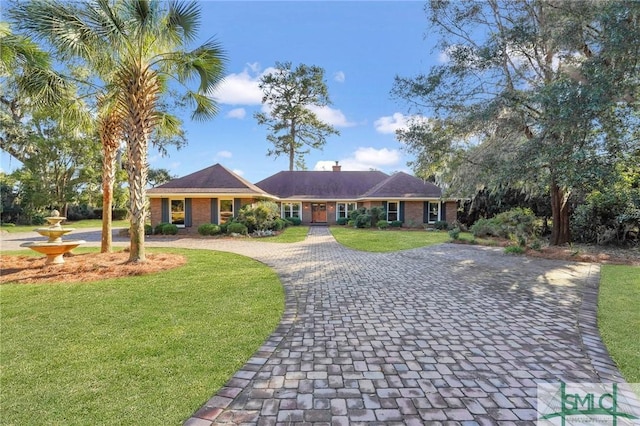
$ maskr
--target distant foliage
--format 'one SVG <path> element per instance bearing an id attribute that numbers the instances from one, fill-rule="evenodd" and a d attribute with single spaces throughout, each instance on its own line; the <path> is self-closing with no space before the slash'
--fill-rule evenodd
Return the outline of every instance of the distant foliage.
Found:
<path id="1" fill-rule="evenodd" d="M 633 199 L 624 193 L 614 191 L 603 193 L 596 191 L 588 196 L 585 203 L 578 206 L 575 210 L 572 217 L 572 233 L 575 241 L 587 243 L 608 244 L 634 244 L 638 242 L 640 231 L 640 205 L 636 205 Z"/>
<path id="2" fill-rule="evenodd" d="M 438 230 L 448 230 L 449 228 L 449 224 L 445 221 L 436 221 L 434 224 L 434 228 Z"/>

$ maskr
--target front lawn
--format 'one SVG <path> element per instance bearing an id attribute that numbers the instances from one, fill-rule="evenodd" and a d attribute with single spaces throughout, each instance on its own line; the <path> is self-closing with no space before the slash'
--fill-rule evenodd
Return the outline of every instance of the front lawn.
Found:
<path id="1" fill-rule="evenodd" d="M 264 242 L 289 243 L 294 243 L 304 241 L 307 235 L 309 230 L 309 226 L 290 226 L 286 228 L 281 233 L 275 236 L 261 238 L 257 241 Z"/>
<path id="2" fill-rule="evenodd" d="M 598 304 L 598 323 L 601 336 L 612 358 L 625 378 L 630 383 L 640 383 L 640 267 L 620 265 L 602 265 L 601 270 L 601 277 Z"/>
<path id="3" fill-rule="evenodd" d="M 335 226 L 331 226 L 330 230 L 336 240 L 341 244 L 349 248 L 357 250 L 373 252 L 387 252 L 410 249 L 448 242 L 450 238 L 446 231 L 402 230 L 390 230 L 356 229 L 347 227 Z"/>
<path id="4" fill-rule="evenodd" d="M 0 286 L 0 324 L 2 332 L 0 384 L 0 405 L 2 409 L 2 424 L 37 425 L 104 425 L 125 424 L 148 425 L 180 424 L 213 395 L 251 356 L 278 324 L 283 311 L 284 299 L 282 286 L 273 270 L 256 261 L 236 254 L 199 250 L 150 250 L 148 252 L 175 252 L 187 257 L 187 265 L 162 273 L 76 284 L 7 284 Z"/>

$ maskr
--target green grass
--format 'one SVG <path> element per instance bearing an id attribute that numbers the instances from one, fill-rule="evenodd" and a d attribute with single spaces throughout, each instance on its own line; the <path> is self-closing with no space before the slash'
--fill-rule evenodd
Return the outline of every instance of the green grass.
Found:
<path id="1" fill-rule="evenodd" d="M 290 243 L 300 242 L 304 240 L 308 234 L 309 228 L 308 226 L 288 226 L 283 232 L 278 235 L 270 237 L 262 238 L 258 241 L 263 242 Z"/>
<path id="2" fill-rule="evenodd" d="M 602 265 L 601 270 L 601 278 L 598 305 L 598 323 L 601 336 L 612 358 L 625 378 L 630 383 L 640 383 L 640 267 L 617 265 Z"/>
<path id="3" fill-rule="evenodd" d="M 87 228 L 102 228 L 102 221 L 99 219 L 88 219 L 72 222 L 67 221 L 63 222 L 63 227 L 71 227 L 80 229 Z M 0 230 L 10 232 L 8 233 L 25 232 L 29 232 L 34 230 L 35 228 L 48 226 L 46 224 L 44 225 L 22 225 L 14 226 L 0 225 Z M 112 227 L 115 228 L 125 227 L 125 228 L 129 227 L 129 220 L 118 220 L 112 222 Z"/>
<path id="4" fill-rule="evenodd" d="M 189 263 L 179 268 L 157 274 L 77 284 L 18 285 L 8 284 L 0 286 L 1 329 L 2 333 L 0 383 L 0 405 L 2 409 L 2 424 L 37 425 L 110 425 L 119 424 L 158 425 L 181 424 L 239 369 L 276 327 L 283 312 L 283 290 L 275 273 L 257 261 L 234 254 L 200 250 L 164 250 L 185 255 Z"/>
<path id="5" fill-rule="evenodd" d="M 446 231 L 401 231 L 387 230 L 357 229 L 344 227 L 332 226 L 330 230 L 337 241 L 341 244 L 352 249 L 373 252 L 387 252 L 410 249 L 448 242 L 450 238 Z"/>

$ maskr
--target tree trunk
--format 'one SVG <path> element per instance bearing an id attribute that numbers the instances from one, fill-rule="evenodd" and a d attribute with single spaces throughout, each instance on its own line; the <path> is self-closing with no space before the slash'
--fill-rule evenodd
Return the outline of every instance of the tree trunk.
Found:
<path id="1" fill-rule="evenodd" d="M 103 204 L 101 248 L 101 253 L 110 253 L 112 250 L 112 219 L 113 197 L 113 190 L 115 182 L 116 162 L 117 150 L 110 147 L 106 144 L 103 144 L 103 172 L 102 174 Z"/>
<path id="2" fill-rule="evenodd" d="M 568 201 L 570 193 L 559 186 L 553 177 L 550 190 L 551 194 L 552 220 L 552 230 L 550 244 L 553 245 L 560 245 L 568 243 L 571 241 L 570 232 L 570 221 Z"/>
<path id="3" fill-rule="evenodd" d="M 120 134 L 119 122 L 115 115 L 109 115 L 100 122 L 100 138 L 102 143 L 103 159 L 102 181 L 103 199 L 102 233 L 101 240 L 101 253 L 110 253 L 112 250 L 112 219 L 113 197 L 113 190 L 115 182 L 117 150 L 119 146 Z"/>
<path id="4" fill-rule="evenodd" d="M 148 171 L 147 156 L 148 142 L 154 126 L 154 114 L 159 84 L 152 70 L 135 63 L 134 67 L 124 71 L 125 88 L 127 92 L 123 94 L 125 98 L 126 118 L 125 125 L 128 157 L 127 166 L 130 197 L 130 262 L 146 262 L 146 256 L 144 243 L 145 239 L 144 227 L 146 218 L 146 188 Z"/>

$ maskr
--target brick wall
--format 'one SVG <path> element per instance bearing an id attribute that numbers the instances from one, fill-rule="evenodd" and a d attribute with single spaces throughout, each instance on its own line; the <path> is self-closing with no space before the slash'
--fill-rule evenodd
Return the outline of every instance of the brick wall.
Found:
<path id="1" fill-rule="evenodd" d="M 404 204 L 404 227 L 422 227 L 423 221 L 424 201 L 406 201 Z"/>
<path id="2" fill-rule="evenodd" d="M 450 224 L 454 223 L 457 219 L 457 202 L 455 201 L 448 201 L 445 203 L 446 207 L 446 218 L 443 219 L 447 221 L 446 222 Z"/>
<path id="3" fill-rule="evenodd" d="M 195 231 L 200 225 L 204 224 L 211 223 L 211 198 L 193 198 L 191 202 L 192 208 L 192 227 Z"/>
<path id="4" fill-rule="evenodd" d="M 153 228 L 161 222 L 162 215 L 161 210 L 161 198 L 151 198 L 150 201 L 150 214 L 151 224 Z"/>

